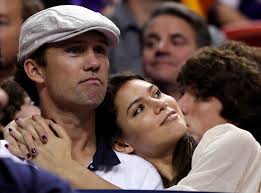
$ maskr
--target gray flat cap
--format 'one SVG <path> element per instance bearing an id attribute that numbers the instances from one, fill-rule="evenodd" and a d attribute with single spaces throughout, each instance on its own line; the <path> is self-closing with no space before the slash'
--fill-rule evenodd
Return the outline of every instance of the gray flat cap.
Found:
<path id="1" fill-rule="evenodd" d="M 109 41 L 109 45 L 113 47 L 118 44 L 119 40 L 120 31 L 114 23 L 106 17 L 97 12 L 88 9 L 80 6 L 72 5 L 62 5 L 49 8 L 41 11 L 33 15 L 26 20 L 22 25 L 20 33 L 19 44 L 18 61 L 22 61 L 28 57 L 44 44 L 62 41 L 74 37 L 91 30 L 96 30 L 102 33 L 107 37 Z"/>

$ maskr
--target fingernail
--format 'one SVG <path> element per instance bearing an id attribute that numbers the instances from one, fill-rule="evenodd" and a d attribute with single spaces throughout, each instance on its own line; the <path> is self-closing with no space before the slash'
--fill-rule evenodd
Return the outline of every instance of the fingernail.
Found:
<path id="1" fill-rule="evenodd" d="M 31 156 L 31 154 L 29 152 L 27 155 L 28 160 Z"/>
<path id="2" fill-rule="evenodd" d="M 43 143 L 47 143 L 47 138 L 44 134 L 42 137 L 42 139 Z"/>
<path id="3" fill-rule="evenodd" d="M 35 148 L 32 148 L 31 151 L 33 155 L 36 155 L 36 151 Z"/>
<path id="4" fill-rule="evenodd" d="M 13 131 L 12 130 L 12 128 L 8 128 L 9 132 Z"/>
<path id="5" fill-rule="evenodd" d="M 8 149 L 8 144 L 3 145 L 6 146 L 4 147 Z"/>

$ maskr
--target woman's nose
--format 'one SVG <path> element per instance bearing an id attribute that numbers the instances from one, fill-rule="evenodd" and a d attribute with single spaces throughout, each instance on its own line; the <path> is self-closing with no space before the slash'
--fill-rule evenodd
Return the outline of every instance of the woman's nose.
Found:
<path id="1" fill-rule="evenodd" d="M 166 109 L 167 107 L 167 103 L 164 101 L 156 99 L 152 99 L 152 101 L 151 102 L 154 108 L 154 112 L 157 114 L 159 114 L 161 111 Z"/>

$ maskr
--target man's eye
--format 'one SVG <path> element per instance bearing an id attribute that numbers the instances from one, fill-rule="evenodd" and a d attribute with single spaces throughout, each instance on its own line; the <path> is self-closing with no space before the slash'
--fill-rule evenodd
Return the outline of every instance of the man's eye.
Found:
<path id="1" fill-rule="evenodd" d="M 75 46 L 73 47 L 68 48 L 65 50 L 69 53 L 76 54 L 80 54 L 84 52 L 84 48 L 81 46 Z"/>
<path id="2" fill-rule="evenodd" d="M 172 42 L 174 45 L 181 46 L 186 44 L 187 42 L 185 38 L 183 37 L 175 37 L 177 38 L 172 38 Z"/>
<path id="3" fill-rule="evenodd" d="M 142 105 L 138 105 L 138 106 L 134 111 L 133 116 L 136 116 L 137 115 L 144 110 L 144 106 Z"/>
<path id="4" fill-rule="evenodd" d="M 107 54 L 107 50 L 101 46 L 98 46 L 94 48 L 94 52 L 98 54 L 101 54 L 106 55 Z"/>
<path id="5" fill-rule="evenodd" d="M 155 42 L 150 40 L 151 41 L 145 41 L 144 46 L 146 48 L 151 48 L 155 47 L 156 43 Z"/>

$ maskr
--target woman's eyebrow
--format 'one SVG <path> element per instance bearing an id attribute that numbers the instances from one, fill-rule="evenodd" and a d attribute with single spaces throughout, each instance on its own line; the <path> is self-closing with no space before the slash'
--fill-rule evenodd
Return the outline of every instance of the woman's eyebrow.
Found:
<path id="1" fill-rule="evenodd" d="M 130 108 L 135 104 L 139 102 L 142 98 L 143 97 L 139 97 L 137 98 L 129 104 L 128 108 L 127 109 L 127 115 L 128 115 Z M 148 93 L 149 91 L 150 93 L 153 88 L 154 87 L 156 86 L 152 84 L 147 88 Z"/>

